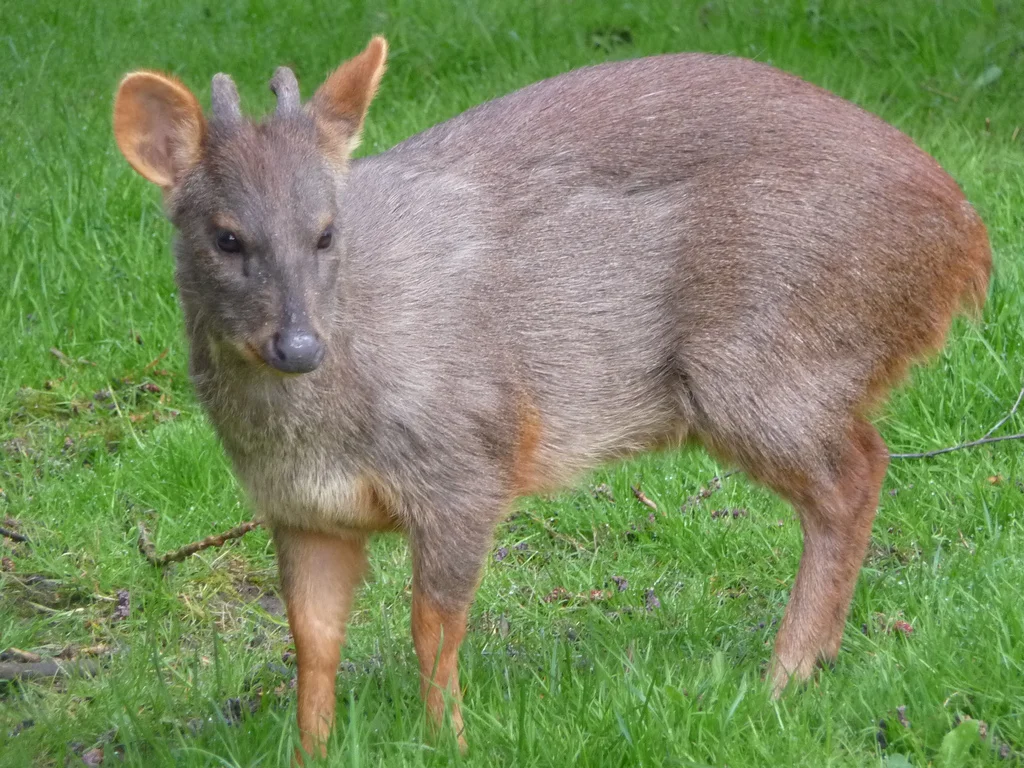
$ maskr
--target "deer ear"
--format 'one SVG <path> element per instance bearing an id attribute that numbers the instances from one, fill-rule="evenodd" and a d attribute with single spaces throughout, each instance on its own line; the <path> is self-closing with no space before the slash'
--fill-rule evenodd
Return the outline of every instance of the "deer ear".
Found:
<path id="1" fill-rule="evenodd" d="M 361 53 L 340 65 L 318 89 L 307 107 L 316 124 L 322 140 L 330 153 L 340 157 L 343 163 L 358 144 L 365 116 L 385 71 L 388 46 L 386 40 L 380 36 L 375 36 Z"/>
<path id="2" fill-rule="evenodd" d="M 141 71 L 128 74 L 121 82 L 114 103 L 113 128 L 116 141 L 121 152 L 135 170 L 146 179 L 166 189 L 174 187 L 184 173 L 199 161 L 206 130 L 206 122 L 197 99 L 183 84 L 174 78 L 156 72 Z"/>

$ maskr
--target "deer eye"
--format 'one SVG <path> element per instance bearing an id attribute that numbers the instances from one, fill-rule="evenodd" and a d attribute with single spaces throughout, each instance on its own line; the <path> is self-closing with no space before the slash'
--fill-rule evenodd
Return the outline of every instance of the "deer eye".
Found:
<path id="1" fill-rule="evenodd" d="M 227 231 L 223 231 L 216 237 L 216 244 L 219 250 L 226 253 L 236 254 L 242 252 L 242 242 L 233 232 Z"/>
<path id="2" fill-rule="evenodd" d="M 326 229 L 320 236 L 317 242 L 317 249 L 324 250 L 330 247 L 332 243 L 333 235 L 331 229 Z"/>

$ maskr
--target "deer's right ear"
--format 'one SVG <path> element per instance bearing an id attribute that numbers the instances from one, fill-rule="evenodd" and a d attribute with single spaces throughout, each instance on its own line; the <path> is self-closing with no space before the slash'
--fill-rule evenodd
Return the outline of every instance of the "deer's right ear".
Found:
<path id="1" fill-rule="evenodd" d="M 329 153 L 335 156 L 342 165 L 358 144 L 365 116 L 385 71 L 388 48 L 386 40 L 380 36 L 375 36 L 361 53 L 341 64 L 317 90 L 307 107 L 315 121 Z"/>
<path id="2" fill-rule="evenodd" d="M 128 74 L 121 82 L 114 103 L 113 128 L 116 141 L 121 152 L 135 170 L 146 179 L 166 189 L 172 188 L 180 181 L 181 175 L 200 160 L 206 129 L 206 122 L 198 101 L 188 88 L 174 78 L 156 72 L 140 71 Z"/>

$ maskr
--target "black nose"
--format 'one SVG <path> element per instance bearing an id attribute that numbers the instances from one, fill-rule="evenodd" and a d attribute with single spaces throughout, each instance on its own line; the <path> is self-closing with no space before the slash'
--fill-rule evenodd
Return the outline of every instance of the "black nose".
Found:
<path id="1" fill-rule="evenodd" d="M 305 329 L 288 329 L 275 334 L 268 344 L 264 357 L 269 364 L 280 371 L 288 373 L 305 373 L 315 370 L 321 363 L 325 354 L 324 345 L 315 333 Z"/>

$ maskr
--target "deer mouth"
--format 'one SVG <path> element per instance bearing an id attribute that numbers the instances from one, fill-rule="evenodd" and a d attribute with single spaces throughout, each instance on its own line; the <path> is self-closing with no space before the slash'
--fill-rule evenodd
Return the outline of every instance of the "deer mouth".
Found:
<path id="1" fill-rule="evenodd" d="M 243 345 L 244 355 L 250 362 L 258 363 L 266 366 L 266 362 L 256 346 L 249 342 L 245 342 Z"/>

